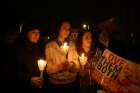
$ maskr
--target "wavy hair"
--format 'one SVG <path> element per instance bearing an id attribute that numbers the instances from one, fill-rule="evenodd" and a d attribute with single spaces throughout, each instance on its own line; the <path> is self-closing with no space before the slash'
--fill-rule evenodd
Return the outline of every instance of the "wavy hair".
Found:
<path id="1" fill-rule="evenodd" d="M 92 36 L 92 41 L 90 51 L 88 54 L 88 58 L 92 55 L 94 55 L 95 49 L 95 45 L 96 41 L 95 37 L 95 33 L 92 32 L 87 30 L 84 30 L 80 31 L 77 38 L 75 42 L 76 43 L 76 47 L 78 54 L 82 52 L 83 51 L 82 44 L 82 39 L 84 35 L 86 32 L 90 32 Z"/>

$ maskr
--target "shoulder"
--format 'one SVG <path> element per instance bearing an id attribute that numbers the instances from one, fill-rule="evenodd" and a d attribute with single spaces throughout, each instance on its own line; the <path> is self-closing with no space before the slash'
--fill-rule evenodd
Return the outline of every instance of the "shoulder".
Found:
<path id="1" fill-rule="evenodd" d="M 45 45 L 45 48 L 52 48 L 56 46 L 57 44 L 55 40 L 51 41 Z"/>
<path id="2" fill-rule="evenodd" d="M 74 43 L 73 41 L 69 43 L 70 48 L 72 48 L 76 49 L 75 41 Z"/>

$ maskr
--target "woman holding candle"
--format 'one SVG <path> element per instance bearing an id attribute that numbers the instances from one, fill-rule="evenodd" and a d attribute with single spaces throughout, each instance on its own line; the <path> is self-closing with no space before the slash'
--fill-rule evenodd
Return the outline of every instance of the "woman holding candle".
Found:
<path id="1" fill-rule="evenodd" d="M 35 93 L 36 93 L 40 92 L 39 87 L 41 83 L 40 84 L 41 80 L 40 75 L 39 76 L 40 72 L 38 67 L 37 60 L 41 57 L 43 57 L 43 51 L 42 53 L 39 46 L 40 34 L 40 30 L 38 26 L 38 25 L 32 23 L 28 23 L 23 26 L 23 29 L 21 33 L 20 32 L 20 36 L 17 40 L 15 44 L 16 55 L 16 59 L 18 63 L 18 70 L 19 68 L 18 75 L 19 85 L 22 90 L 23 91 L 27 92 L 28 91 Z"/>
<path id="2" fill-rule="evenodd" d="M 47 89 L 50 93 L 59 93 L 57 92 L 64 93 L 77 93 L 79 89 L 78 87 L 79 87 L 77 80 L 77 72 L 75 71 L 73 73 L 74 68 L 75 69 L 75 65 L 74 67 L 73 63 L 69 63 L 68 60 L 69 49 L 71 49 L 71 44 L 65 40 L 68 38 L 70 31 L 71 26 L 69 22 L 67 21 L 62 21 L 58 30 L 58 36 L 57 38 L 46 45 L 45 53 L 47 62 L 47 72 L 49 76 L 49 85 Z"/>
<path id="3" fill-rule="evenodd" d="M 75 46 L 73 46 L 73 50 L 70 51 L 69 56 L 69 61 L 75 62 L 76 63 L 78 67 L 76 68 L 79 68 L 80 77 L 81 79 L 80 78 L 81 93 L 96 93 L 96 84 L 97 86 L 96 81 L 95 83 L 92 79 L 91 81 L 90 70 L 94 64 L 94 58 L 95 50 L 96 50 L 94 46 L 95 42 L 95 41 L 94 37 L 95 38 L 91 32 L 89 31 L 83 30 L 85 31 L 81 31 L 79 34 L 75 43 Z"/>

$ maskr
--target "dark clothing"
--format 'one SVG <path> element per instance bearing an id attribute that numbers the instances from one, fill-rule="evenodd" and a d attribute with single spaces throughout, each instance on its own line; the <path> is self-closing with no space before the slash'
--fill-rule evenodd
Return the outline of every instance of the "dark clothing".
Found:
<path id="1" fill-rule="evenodd" d="M 62 85 L 58 84 L 60 85 L 56 85 L 49 83 L 48 82 L 47 91 L 49 93 L 80 93 L 79 89 L 80 91 L 79 79 L 77 79 L 77 80 L 71 83 Z"/>
<path id="2" fill-rule="evenodd" d="M 16 75 L 17 70 L 16 65 L 17 65 L 15 61 L 14 55 L 14 51 L 11 45 L 9 44 L 3 44 L 0 46 L 1 48 L 0 47 L 1 51 L 1 55 L 0 68 L 1 77 L 0 78 L 1 88 L 0 88 L 2 92 L 4 90 L 5 93 L 9 92 L 7 91 L 15 92 L 17 85 L 17 73 Z"/>
<path id="3" fill-rule="evenodd" d="M 33 91 L 31 90 L 40 90 L 32 86 L 31 85 L 31 77 L 38 76 L 39 76 L 40 72 L 38 67 L 37 60 L 43 57 L 43 56 L 39 47 L 38 46 L 38 45 L 27 42 L 23 42 L 25 43 L 16 43 L 14 48 L 15 48 L 16 59 L 18 66 L 18 79 L 20 88 L 21 88 L 26 91 L 27 90 L 29 91 L 30 89 L 32 93 Z"/>
<path id="4" fill-rule="evenodd" d="M 96 93 L 98 89 L 102 89 L 102 86 L 98 84 L 95 80 L 92 79 L 91 74 L 91 70 L 94 70 L 95 65 L 99 58 L 102 54 L 100 55 L 101 54 L 96 52 L 100 52 L 98 50 L 98 48 L 93 48 L 93 50 L 88 52 L 88 53 L 83 50 L 85 49 L 80 49 L 82 50 L 78 51 L 79 56 L 81 53 L 84 53 L 87 58 L 88 58 L 87 61 L 86 65 L 84 66 L 84 70 L 79 74 L 81 74 L 80 83 L 80 93 Z"/>

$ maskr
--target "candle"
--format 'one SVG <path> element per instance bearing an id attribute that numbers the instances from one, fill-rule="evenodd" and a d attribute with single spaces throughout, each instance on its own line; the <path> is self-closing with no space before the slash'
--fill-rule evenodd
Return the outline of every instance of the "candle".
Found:
<path id="1" fill-rule="evenodd" d="M 38 61 L 38 66 L 40 71 L 43 71 L 45 69 L 47 62 L 45 60 L 41 59 L 39 60 Z"/>
<path id="2" fill-rule="evenodd" d="M 97 90 L 97 93 L 108 93 L 104 90 Z"/>
<path id="3" fill-rule="evenodd" d="M 67 54 L 69 47 L 67 42 L 65 42 L 61 47 L 65 54 Z"/>
<path id="4" fill-rule="evenodd" d="M 84 66 L 87 62 L 87 58 L 83 52 L 80 57 L 80 61 L 82 66 Z"/>
<path id="5" fill-rule="evenodd" d="M 38 60 L 38 65 L 40 72 L 41 84 L 40 89 L 42 86 L 43 81 L 42 83 L 43 80 L 43 72 L 46 66 L 47 62 L 45 60 L 41 59 Z"/>

